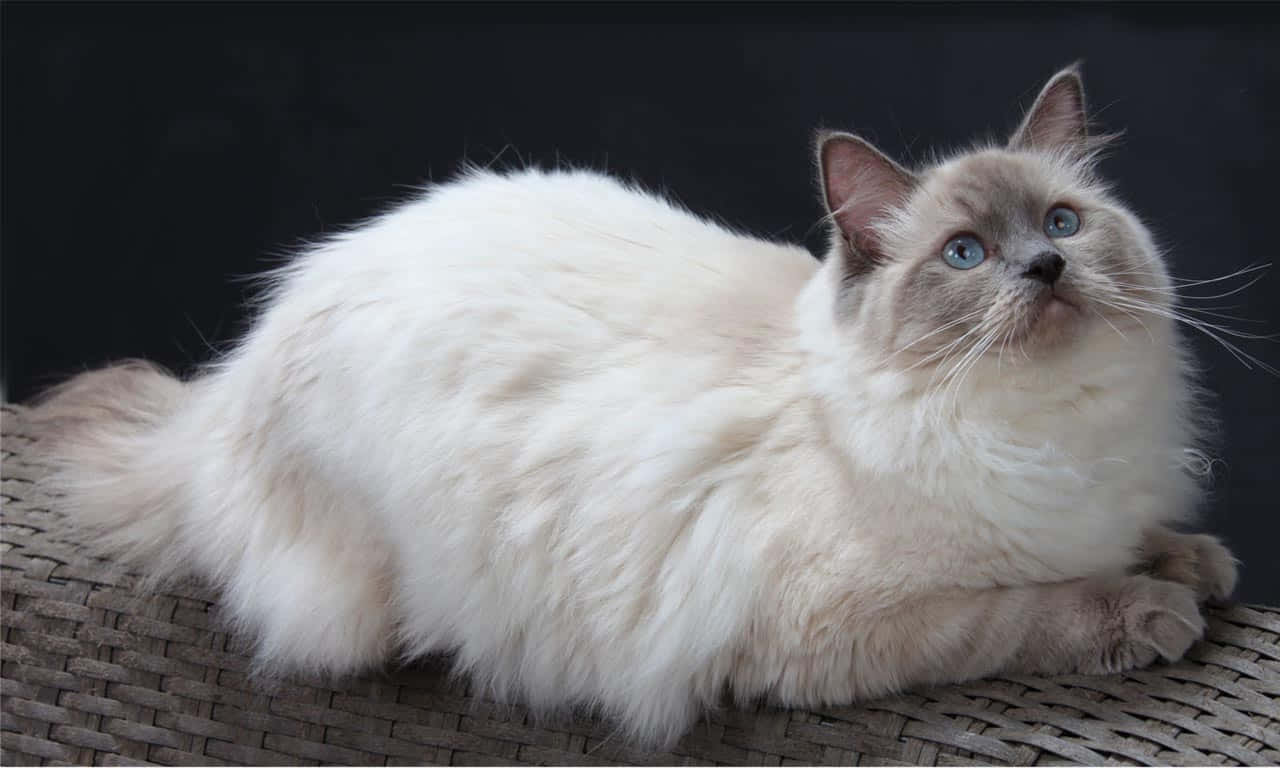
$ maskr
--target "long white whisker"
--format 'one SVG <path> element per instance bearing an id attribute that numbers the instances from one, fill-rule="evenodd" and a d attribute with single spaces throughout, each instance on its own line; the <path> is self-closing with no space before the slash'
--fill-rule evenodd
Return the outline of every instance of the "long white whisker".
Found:
<path id="1" fill-rule="evenodd" d="M 1267 263 L 1251 265 L 1240 269 L 1234 272 L 1219 277 L 1199 280 L 1191 280 L 1174 277 L 1170 279 L 1181 287 L 1190 287 L 1223 281 L 1254 272 L 1270 268 L 1273 265 L 1268 261 Z"/>
<path id="2" fill-rule="evenodd" d="M 1098 315 L 1101 318 L 1126 342 L 1128 341 L 1127 336 L 1099 310 L 1091 304 L 1090 307 L 1094 313 Z"/>
<path id="3" fill-rule="evenodd" d="M 954 350 L 969 336 L 981 328 L 981 324 L 978 324 L 961 336 L 943 347 L 927 356 L 906 369 L 908 371 L 932 361 L 940 357 L 943 359 L 938 363 L 939 369 L 944 364 Z"/>
<path id="4" fill-rule="evenodd" d="M 886 363 L 898 354 L 923 341 L 926 339 L 964 322 L 974 319 L 983 314 L 985 310 L 976 310 L 953 320 L 923 335 L 906 345 L 894 351 L 879 364 L 882 365 Z"/>
<path id="5" fill-rule="evenodd" d="M 1264 320 L 1253 318 L 1249 318 L 1226 314 L 1205 308 L 1184 306 L 1180 306 L 1178 309 L 1185 312 L 1194 312 L 1200 315 L 1205 315 L 1238 322 L 1259 323 L 1267 322 Z"/>
<path id="6" fill-rule="evenodd" d="M 1167 317 L 1193 326 L 1205 326 L 1223 334 L 1242 339 L 1262 341 L 1275 341 L 1280 340 L 1280 336 L 1273 334 L 1262 335 L 1240 331 L 1185 314 L 1176 308 L 1161 307 L 1126 298 L 1116 298 L 1115 303 L 1126 307 Z"/>
<path id="7" fill-rule="evenodd" d="M 1280 371 L 1222 337 L 1220 333 L 1239 337 L 1274 341 L 1275 337 L 1267 337 L 1250 334 L 1244 334 L 1213 324 L 1186 317 L 1170 309 L 1124 299 L 1118 299 L 1112 302 L 1101 302 L 1116 308 L 1126 307 L 1137 311 L 1164 317 L 1190 326 L 1217 342 L 1250 371 L 1254 365 L 1280 378 Z"/>
<path id="8" fill-rule="evenodd" d="M 1221 293 L 1208 295 L 1188 294 L 1181 293 L 1181 290 L 1189 286 L 1179 286 L 1171 288 L 1166 288 L 1143 286 L 1115 281 L 1116 285 L 1123 288 L 1175 296 L 1181 301 L 1207 301 L 1219 299 L 1231 296 L 1246 290 L 1265 278 L 1266 274 L 1259 274 L 1241 285 L 1230 290 Z"/>
<path id="9" fill-rule="evenodd" d="M 1194 287 L 1228 280 L 1270 268 L 1273 264 L 1269 263 L 1251 265 L 1222 276 L 1205 279 L 1189 279 L 1171 276 L 1169 278 L 1175 289 Z M 1110 277 L 1137 275 L 1150 276 L 1152 271 L 1145 269 L 1133 269 L 1129 270 L 1109 271 L 1105 273 Z M 1150 264 L 1155 263 L 1155 259 L 1150 259 L 1145 263 Z M 1156 289 L 1143 286 L 1138 286 L 1152 290 Z"/>
<path id="10" fill-rule="evenodd" d="M 950 410 L 954 412 L 958 406 L 958 400 L 965 380 L 994 342 L 999 333 L 999 328 L 994 328 L 975 344 L 973 349 L 967 357 L 968 362 L 964 364 L 960 374 L 954 379 L 950 388 L 951 406 Z"/>
<path id="11" fill-rule="evenodd" d="M 1011 326 L 1002 339 L 1000 347 L 998 351 L 998 359 L 997 372 L 1001 371 L 1003 353 L 1009 341 L 1011 340 L 1014 328 Z"/>
<path id="12" fill-rule="evenodd" d="M 957 363 L 948 372 L 940 383 L 942 411 L 954 412 L 954 406 L 958 404 L 959 389 L 968 373 L 994 341 L 999 332 L 999 327 L 991 329 L 970 346 Z M 952 404 L 953 408 L 947 409 L 948 401 Z"/>
<path id="13" fill-rule="evenodd" d="M 1091 301 L 1116 310 L 1124 314 L 1141 326 L 1151 342 L 1155 343 L 1155 338 L 1149 326 L 1137 315 L 1132 311 L 1123 307 L 1118 306 L 1108 300 L 1109 295 L 1097 295 L 1091 292 L 1086 292 L 1086 294 Z"/>

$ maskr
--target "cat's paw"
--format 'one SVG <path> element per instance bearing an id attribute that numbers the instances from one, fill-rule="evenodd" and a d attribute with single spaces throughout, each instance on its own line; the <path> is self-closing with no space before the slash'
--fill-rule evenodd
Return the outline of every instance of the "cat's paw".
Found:
<path id="1" fill-rule="evenodd" d="M 1179 660 L 1193 644 L 1203 636 L 1206 625 L 1199 609 L 1196 591 L 1182 584 L 1135 574 L 1110 583 L 1101 592 L 1096 605 L 1101 612 L 1096 646 L 1083 658 L 1080 671 L 1092 674 L 1113 673 L 1147 666 L 1159 658 L 1169 661 Z"/>
<path id="2" fill-rule="evenodd" d="M 1150 534 L 1144 544 L 1144 571 L 1156 578 L 1183 584 L 1194 589 L 1200 601 L 1223 601 L 1231 595 L 1238 580 L 1238 562 L 1227 548 L 1215 537 L 1203 534 L 1183 534 L 1161 530 Z"/>

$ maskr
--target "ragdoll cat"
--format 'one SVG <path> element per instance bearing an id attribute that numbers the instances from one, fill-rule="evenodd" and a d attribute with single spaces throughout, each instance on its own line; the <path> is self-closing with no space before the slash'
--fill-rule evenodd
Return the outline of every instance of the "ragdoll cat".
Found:
<path id="1" fill-rule="evenodd" d="M 1051 78 L 1007 145 L 987 145 L 911 172 L 851 134 L 819 136 L 820 186 L 832 223 L 831 249 L 821 264 L 802 248 L 736 234 L 609 177 L 582 171 L 470 172 L 373 221 L 311 249 L 280 273 L 257 324 L 233 353 L 190 382 L 138 362 L 86 374 L 56 389 L 33 411 L 73 518 L 107 550 L 158 575 L 192 572 L 222 587 L 222 610 L 254 638 L 262 669 L 350 673 L 388 660 L 446 651 L 489 692 L 545 710 L 593 704 L 642 744 L 668 745 L 723 694 L 796 706 L 846 703 L 915 686 L 999 674 L 1107 673 L 1180 657 L 1204 630 L 1198 602 L 1228 596 L 1236 580 L 1236 562 L 1215 538 L 1172 531 L 1197 502 L 1195 402 L 1185 349 L 1163 309 L 1174 301 L 1170 278 L 1146 228 L 1101 185 L 1078 72 L 1070 68 Z"/>

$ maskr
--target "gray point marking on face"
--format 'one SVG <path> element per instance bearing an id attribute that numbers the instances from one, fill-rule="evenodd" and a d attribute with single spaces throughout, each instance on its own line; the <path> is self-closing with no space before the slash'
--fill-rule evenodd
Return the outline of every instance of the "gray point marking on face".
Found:
<path id="1" fill-rule="evenodd" d="M 1114 311 L 1088 298 L 1159 286 L 1164 277 L 1163 267 L 1139 221 L 1108 193 L 1095 174 L 1095 147 L 1087 135 L 1084 93 L 1077 68 L 1068 68 L 1049 81 L 1007 145 L 985 147 L 959 154 L 913 175 L 863 140 L 846 134 L 829 134 L 820 148 L 821 185 L 834 222 L 831 254 L 842 267 L 837 312 L 844 324 L 888 357 L 910 345 L 901 359 L 907 365 L 929 356 L 982 324 L 1021 339 L 1030 355 L 1039 347 L 1050 349 L 1075 333 L 1076 320 Z M 962 269 L 944 260 L 943 248 L 960 235 L 973 235 L 982 245 L 983 259 Z M 1046 218 L 1055 207 L 1065 205 L 1080 218 L 1070 236 L 1053 237 L 1046 228 Z M 1045 306 L 1056 295 L 1065 300 L 1046 313 Z M 1054 333 L 1035 330 L 1053 320 Z"/>

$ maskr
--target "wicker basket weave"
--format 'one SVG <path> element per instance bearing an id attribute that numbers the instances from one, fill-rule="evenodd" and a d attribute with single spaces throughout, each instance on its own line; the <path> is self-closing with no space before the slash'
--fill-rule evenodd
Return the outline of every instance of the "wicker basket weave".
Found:
<path id="1" fill-rule="evenodd" d="M 33 485 L 42 470 L 23 456 L 35 436 L 26 428 L 21 407 L 3 407 L 3 576 L 2 723 L 0 757 L 5 764 L 558 764 L 1175 764 L 1275 764 L 1280 762 L 1280 610 L 1239 605 L 1214 613 L 1208 638 L 1181 663 L 1113 677 L 1011 678 L 923 691 L 862 706 L 811 711 L 727 710 L 712 713 L 669 753 L 640 753 L 613 736 L 609 724 L 583 717 L 533 724 L 522 710 L 470 696 L 466 680 L 451 679 L 442 660 L 337 683 L 298 678 L 268 685 L 248 679 L 246 649 L 212 617 L 216 599 L 198 584 L 157 596 L 133 592 L 129 579 L 47 532 L 57 505 Z"/>

